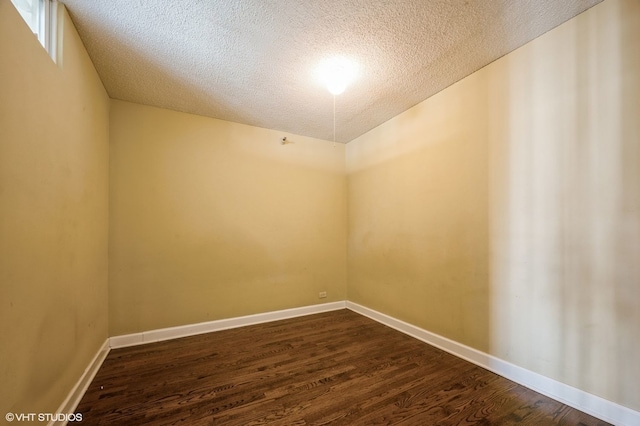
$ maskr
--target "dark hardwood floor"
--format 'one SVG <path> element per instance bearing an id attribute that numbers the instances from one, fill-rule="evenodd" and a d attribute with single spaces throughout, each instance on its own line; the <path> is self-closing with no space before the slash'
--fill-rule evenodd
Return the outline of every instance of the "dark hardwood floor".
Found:
<path id="1" fill-rule="evenodd" d="M 331 312 L 134 347 L 111 350 L 77 409 L 83 416 L 83 425 L 281 425 L 604 425 L 601 421 L 348 310 Z"/>

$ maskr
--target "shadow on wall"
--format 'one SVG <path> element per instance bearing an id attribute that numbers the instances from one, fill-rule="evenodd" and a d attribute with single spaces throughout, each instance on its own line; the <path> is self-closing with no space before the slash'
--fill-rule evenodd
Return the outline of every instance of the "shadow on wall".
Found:
<path id="1" fill-rule="evenodd" d="M 491 299 L 491 352 L 501 358 L 637 410 L 640 406 L 640 280 L 640 130 L 638 119 L 640 58 L 637 46 L 640 8 L 637 3 L 620 1 L 608 4 L 601 14 L 585 14 L 558 29 L 561 37 L 544 37 L 504 58 L 492 68 L 491 90 L 493 94 L 490 110 L 498 113 L 502 124 L 494 123 L 490 137 Z"/>

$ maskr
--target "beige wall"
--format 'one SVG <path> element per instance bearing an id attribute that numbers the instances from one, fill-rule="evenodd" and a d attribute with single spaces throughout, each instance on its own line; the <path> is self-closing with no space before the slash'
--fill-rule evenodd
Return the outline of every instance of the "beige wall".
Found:
<path id="1" fill-rule="evenodd" d="M 639 411 L 640 405 L 640 165 L 640 3 L 636 0 L 608 0 L 398 116 L 347 145 L 349 232 L 349 275 L 348 298 L 545 375 Z"/>
<path id="2" fill-rule="evenodd" d="M 107 337 L 108 325 L 107 303 L 108 179 L 108 97 L 66 12 L 61 11 L 60 20 L 64 43 L 60 65 L 54 64 L 8 0 L 0 0 L 0 345 L 0 412 L 55 412 Z"/>
<path id="3" fill-rule="evenodd" d="M 279 144 L 283 133 L 270 130 L 119 101 L 111 101 L 110 228 L 110 333 L 116 335 L 340 300 L 346 297 L 346 179 L 344 165 L 344 145 L 287 134 L 289 144 Z M 317 298 L 320 291 L 328 291 L 327 299 Z"/>

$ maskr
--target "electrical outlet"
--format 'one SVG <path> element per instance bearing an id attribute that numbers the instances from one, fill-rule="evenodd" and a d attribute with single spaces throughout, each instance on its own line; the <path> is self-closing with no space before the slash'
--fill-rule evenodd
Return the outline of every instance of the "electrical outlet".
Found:
<path id="1" fill-rule="evenodd" d="M 321 291 L 323 292 L 319 292 L 319 298 L 326 298 L 327 296 L 327 292 L 325 291 Z"/>

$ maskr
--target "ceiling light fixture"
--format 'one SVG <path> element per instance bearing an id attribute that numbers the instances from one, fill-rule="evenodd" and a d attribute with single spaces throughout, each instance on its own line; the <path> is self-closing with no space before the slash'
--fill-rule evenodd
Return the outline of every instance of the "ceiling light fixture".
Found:
<path id="1" fill-rule="evenodd" d="M 357 70 L 353 61 L 343 57 L 336 57 L 326 60 L 319 66 L 319 75 L 321 80 L 327 88 L 334 96 L 343 93 L 348 84 L 352 82 L 356 76 Z"/>
<path id="2" fill-rule="evenodd" d="M 342 94 L 346 88 L 348 84 L 354 80 L 357 74 L 357 68 L 354 62 L 344 57 L 336 57 L 328 59 L 321 63 L 318 69 L 318 75 L 328 90 L 333 96 L 333 141 L 335 147 L 336 139 L 336 121 L 335 117 L 336 105 L 336 96 Z"/>

